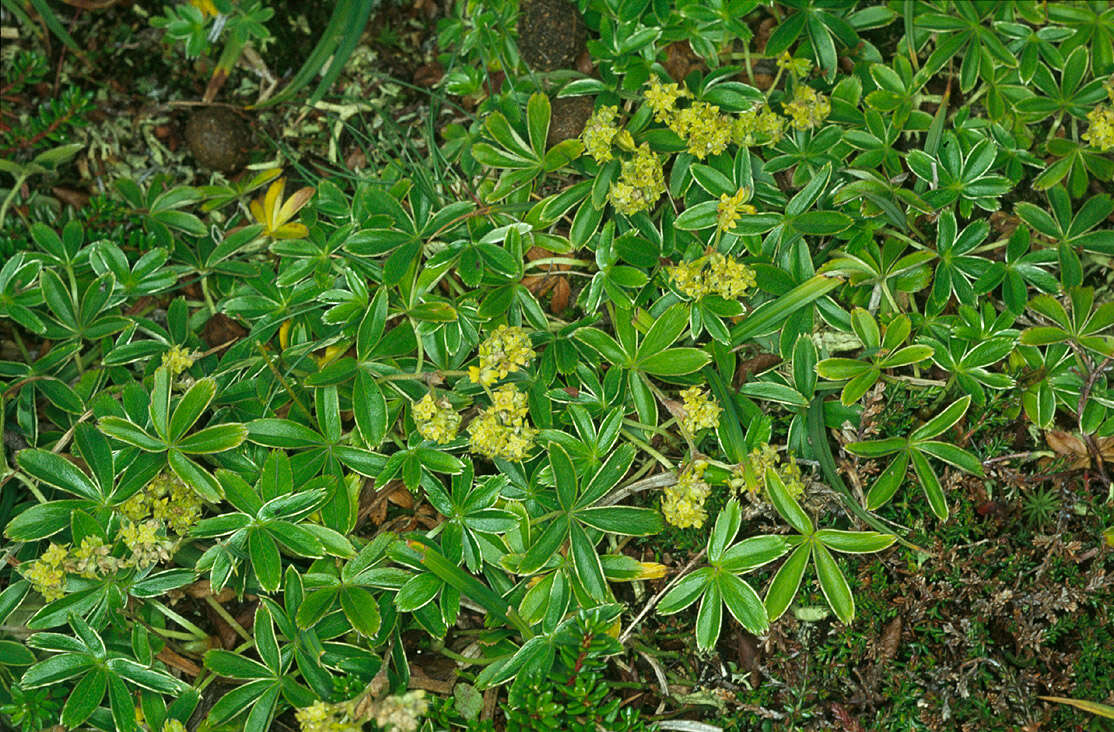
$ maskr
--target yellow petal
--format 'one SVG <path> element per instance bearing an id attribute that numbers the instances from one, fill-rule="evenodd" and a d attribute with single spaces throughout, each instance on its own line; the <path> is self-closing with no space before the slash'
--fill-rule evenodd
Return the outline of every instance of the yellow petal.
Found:
<path id="1" fill-rule="evenodd" d="M 261 204 L 260 200 L 253 200 L 250 204 L 250 210 L 253 216 L 264 228 L 264 233 L 270 235 L 270 227 L 264 213 L 263 205 Z"/>
<path id="2" fill-rule="evenodd" d="M 270 186 L 265 196 L 264 207 L 267 219 L 265 225 L 272 230 L 278 228 L 282 221 L 278 219 L 276 215 L 280 206 L 283 193 L 285 186 L 285 178 L 280 178 Z"/>
<path id="3" fill-rule="evenodd" d="M 287 320 L 282 323 L 278 334 L 280 347 L 284 350 L 289 347 L 289 336 L 293 321 Z"/>
<path id="4" fill-rule="evenodd" d="M 271 234 L 274 239 L 300 239 L 305 238 L 308 234 L 308 230 L 306 226 L 300 223 L 295 222 L 291 223 L 287 223 L 277 227 Z"/>
<path id="5" fill-rule="evenodd" d="M 315 189 L 311 187 L 304 187 L 296 192 L 289 198 L 283 204 L 278 215 L 280 221 L 285 222 L 293 218 L 299 210 L 307 204 L 315 193 Z"/>

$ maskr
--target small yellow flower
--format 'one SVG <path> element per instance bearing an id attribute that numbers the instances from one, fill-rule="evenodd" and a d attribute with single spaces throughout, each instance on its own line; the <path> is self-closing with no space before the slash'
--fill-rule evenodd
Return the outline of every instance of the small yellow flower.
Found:
<path id="1" fill-rule="evenodd" d="M 669 121 L 670 129 L 686 141 L 689 153 L 702 160 L 709 155 L 715 155 L 723 152 L 731 141 L 733 134 L 733 121 L 726 115 L 722 113 L 719 107 L 702 101 L 695 101 L 687 108 L 677 111 Z"/>
<path id="2" fill-rule="evenodd" d="M 133 495 L 118 507 L 121 513 L 133 523 L 139 523 L 151 519 L 166 525 L 169 529 L 180 536 L 184 536 L 200 517 L 202 509 L 202 501 L 193 490 L 173 473 L 163 472 L 154 478 L 142 489 Z"/>
<path id="3" fill-rule="evenodd" d="M 434 400 L 432 393 L 427 393 L 423 398 L 414 404 L 413 415 L 419 434 L 426 439 L 441 444 L 449 443 L 455 438 L 462 418 L 452 407 L 451 403 L 446 399 Z"/>
<path id="4" fill-rule="evenodd" d="M 722 408 L 706 392 L 695 385 L 684 390 L 680 394 L 683 400 L 683 407 L 685 415 L 682 421 L 682 427 L 692 435 L 702 429 L 712 429 L 718 426 L 719 418 Z"/>
<path id="5" fill-rule="evenodd" d="M 746 203 L 752 192 L 746 188 L 741 188 L 733 195 L 722 194 L 717 209 L 718 229 L 723 233 L 735 228 L 737 222 L 741 217 L 743 213 L 753 215 L 757 212 L 754 206 Z"/>
<path id="6" fill-rule="evenodd" d="M 1108 106 L 1098 105 L 1086 115 L 1090 127 L 1081 135 L 1082 139 L 1101 152 L 1106 152 L 1114 150 L 1114 106 Z"/>
<path id="7" fill-rule="evenodd" d="M 65 596 L 65 586 L 66 572 L 64 566 L 68 557 L 68 547 L 51 543 L 38 559 L 28 563 L 29 566 L 22 570 L 25 577 L 32 585 L 33 589 L 41 595 L 48 602 L 59 599 Z"/>
<path id="8" fill-rule="evenodd" d="M 725 299 L 740 299 L 755 283 L 754 271 L 747 265 L 738 261 L 733 257 L 714 252 L 706 257 L 687 263 L 682 263 L 668 268 L 671 279 L 679 292 L 692 299 L 698 299 L 707 295 L 716 294 Z"/>
<path id="9" fill-rule="evenodd" d="M 616 211 L 628 215 L 651 209 L 666 189 L 662 164 L 657 155 L 651 151 L 648 143 L 644 143 L 636 149 L 633 158 L 623 161 L 620 179 L 613 182 L 609 191 L 609 198 Z"/>
<path id="10" fill-rule="evenodd" d="M 767 105 L 762 105 L 743 112 L 735 119 L 732 130 L 732 139 L 736 144 L 747 146 L 775 144 L 782 139 L 787 124 L 787 120 L 771 110 Z"/>
<path id="11" fill-rule="evenodd" d="M 681 472 L 675 484 L 666 488 L 662 504 L 662 512 L 666 521 L 679 528 L 700 528 L 708 517 L 703 504 L 710 493 L 710 486 L 701 479 L 708 462 L 698 459 L 692 463 Z"/>
<path id="12" fill-rule="evenodd" d="M 281 178 L 272 183 L 264 197 L 251 202 L 250 209 L 254 217 L 264 228 L 262 233 L 266 236 L 275 239 L 301 239 L 308 235 L 308 228 L 299 222 L 290 221 L 310 200 L 316 191 L 311 187 L 305 187 L 298 190 L 289 198 L 284 201 L 285 178 Z"/>
<path id="13" fill-rule="evenodd" d="M 779 69 L 788 70 L 791 75 L 795 78 L 802 78 L 808 75 L 812 64 L 810 60 L 803 58 L 794 58 L 786 51 L 781 54 L 776 63 Z"/>
<path id="14" fill-rule="evenodd" d="M 774 471 L 781 477 L 787 491 L 795 498 L 803 494 L 804 484 L 801 469 L 793 456 L 788 453 L 783 461 L 776 448 L 765 442 L 751 451 L 741 463 L 733 468 L 733 477 L 727 483 L 737 490 L 744 489 L 755 495 L 766 486 L 766 471 Z"/>
<path id="15" fill-rule="evenodd" d="M 169 549 L 173 544 L 157 534 L 161 524 L 154 519 L 137 523 L 127 521 L 120 530 L 119 537 L 131 552 L 131 565 L 139 568 L 147 567 L 170 559 Z"/>
<path id="16" fill-rule="evenodd" d="M 526 458 L 532 449 L 538 430 L 527 423 L 528 408 L 526 394 L 517 390 L 513 384 L 505 384 L 492 393 L 492 406 L 484 410 L 468 424 L 471 451 L 488 457 L 520 462 Z"/>
<path id="17" fill-rule="evenodd" d="M 659 78 L 655 76 L 650 79 L 650 86 L 644 93 L 644 98 L 654 112 L 655 119 L 660 122 L 668 122 L 673 116 L 678 99 L 692 96 L 688 90 L 680 87 L 677 83 L 662 84 Z"/>
<path id="18" fill-rule="evenodd" d="M 791 119 L 790 125 L 801 131 L 818 127 L 826 120 L 831 110 L 830 102 L 826 96 L 803 84 L 799 84 L 794 91 L 793 99 L 783 105 L 786 113 Z"/>
<path id="19" fill-rule="evenodd" d="M 196 355 L 191 351 L 178 345 L 174 345 L 162 355 L 162 366 L 166 367 L 172 375 L 176 377 L 191 367 L 195 363 Z"/>
<path id="20" fill-rule="evenodd" d="M 529 364 L 536 354 L 531 347 L 528 333 L 523 327 L 500 325 L 479 347 L 479 365 L 470 367 L 469 374 L 471 381 L 488 386 Z"/>
<path id="21" fill-rule="evenodd" d="M 614 122 L 618 114 L 618 108 L 614 106 L 604 106 L 595 111 L 585 124 L 581 136 L 586 151 L 599 163 L 606 163 L 613 158 L 611 148 L 613 140 L 619 133 L 619 129 Z"/>
<path id="22" fill-rule="evenodd" d="M 111 548 L 99 537 L 90 535 L 84 537 L 80 545 L 73 551 L 71 561 L 73 571 L 83 577 L 93 579 L 99 576 L 112 568 L 113 563 L 110 556 Z"/>

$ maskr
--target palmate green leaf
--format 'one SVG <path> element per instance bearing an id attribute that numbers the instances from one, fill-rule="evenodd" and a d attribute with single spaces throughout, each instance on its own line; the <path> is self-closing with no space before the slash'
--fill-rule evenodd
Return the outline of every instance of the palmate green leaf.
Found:
<path id="1" fill-rule="evenodd" d="M 210 378 L 204 378 L 196 381 L 183 396 L 175 407 L 170 419 L 168 431 L 168 440 L 175 443 L 193 426 L 208 407 L 216 393 L 216 382 Z"/>
<path id="2" fill-rule="evenodd" d="M 135 718 L 135 706 L 130 693 L 122 680 L 117 675 L 108 675 L 108 692 L 112 716 L 117 732 L 132 732 L 137 729 Z"/>
<path id="3" fill-rule="evenodd" d="M 782 536 L 776 535 L 766 535 L 747 538 L 727 548 L 717 563 L 722 570 L 736 574 L 742 573 L 767 564 L 779 558 L 789 551 L 793 545 Z"/>
<path id="4" fill-rule="evenodd" d="M 821 589 L 829 605 L 843 623 L 848 624 L 853 620 L 855 611 L 853 597 L 846 579 L 840 570 L 835 560 L 823 543 L 817 541 L 812 544 L 812 553 Z"/>
<path id="5" fill-rule="evenodd" d="M 582 527 L 574 521 L 570 527 L 570 550 L 573 561 L 573 566 L 578 578 L 591 597 L 601 602 L 606 600 L 608 590 L 599 556 L 593 544 Z"/>
<path id="6" fill-rule="evenodd" d="M 916 442 L 939 436 L 956 424 L 966 412 L 971 402 L 971 397 L 967 395 L 957 400 L 948 406 L 939 414 L 911 433 L 909 437 L 910 442 Z"/>
<path id="7" fill-rule="evenodd" d="M 182 693 L 188 688 L 186 684 L 165 673 L 144 666 L 131 659 L 123 657 L 114 657 L 107 660 L 106 665 L 110 672 L 123 679 L 141 688 L 165 694 L 177 694 Z"/>
<path id="8" fill-rule="evenodd" d="M 734 346 L 740 345 L 758 336 L 768 334 L 778 330 L 793 313 L 809 305 L 841 284 L 842 279 L 821 275 L 816 275 L 772 301 L 764 303 L 756 308 L 738 325 L 732 328 L 731 341 Z"/>
<path id="9" fill-rule="evenodd" d="M 357 372 L 353 388 L 353 411 L 358 430 L 366 445 L 373 450 L 383 442 L 386 435 L 388 424 L 388 409 L 382 390 L 371 375 L 363 370 Z"/>
<path id="10" fill-rule="evenodd" d="M 713 582 L 708 585 L 701 599 L 696 621 L 696 635 L 698 648 L 703 651 L 707 651 L 715 647 L 718 640 L 722 625 L 722 594 L 718 582 Z"/>
<path id="11" fill-rule="evenodd" d="M 272 536 L 266 530 L 257 529 L 248 531 L 248 551 L 252 566 L 259 584 L 265 591 L 274 592 L 279 588 L 282 574 L 282 561 L 277 544 Z"/>
<path id="12" fill-rule="evenodd" d="M 791 604 L 800 586 L 809 558 L 809 543 L 801 543 L 779 568 L 770 583 L 764 601 L 768 617 L 771 622 L 781 617 Z"/>
<path id="13" fill-rule="evenodd" d="M 737 499 L 732 498 L 720 512 L 709 536 L 707 546 L 707 555 L 710 563 L 714 565 L 719 563 L 727 546 L 736 536 L 741 524 L 741 510 Z"/>
<path id="14" fill-rule="evenodd" d="M 96 670 L 82 678 L 71 690 L 62 711 L 61 723 L 70 728 L 80 727 L 101 703 L 106 693 L 108 684 L 108 674 L 102 670 Z"/>
<path id="15" fill-rule="evenodd" d="M 675 304 L 666 310 L 657 317 L 639 345 L 637 353 L 637 361 L 642 362 L 648 358 L 664 351 L 678 339 L 689 323 L 689 308 L 681 304 Z"/>
<path id="16" fill-rule="evenodd" d="M 869 510 L 874 510 L 886 504 L 892 497 L 904 481 L 908 471 L 909 459 L 909 453 L 905 451 L 899 453 L 889 465 L 885 468 L 872 485 L 867 495 L 866 505 Z"/>
<path id="17" fill-rule="evenodd" d="M 551 522 L 530 547 L 522 559 L 519 568 L 519 573 L 530 574 L 535 572 L 546 564 L 555 554 L 568 535 L 570 524 L 569 519 L 565 516 L 561 516 Z"/>
<path id="18" fill-rule="evenodd" d="M 592 506 L 614 488 L 628 472 L 636 454 L 634 447 L 625 442 L 612 452 L 593 476 L 589 479 L 576 503 L 578 509 Z"/>
<path id="19" fill-rule="evenodd" d="M 21 678 L 20 683 L 24 688 L 36 688 L 60 682 L 82 674 L 93 667 L 94 659 L 87 653 L 62 653 L 48 658 L 37 663 L 26 671 Z"/>
<path id="20" fill-rule="evenodd" d="M 949 512 L 942 486 L 939 479 L 927 458 L 919 450 L 910 450 L 910 457 L 914 470 L 920 482 L 934 514 L 942 521 L 948 518 Z"/>
<path id="21" fill-rule="evenodd" d="M 602 531 L 629 536 L 648 536 L 658 533 L 664 528 L 663 519 L 657 511 L 649 508 L 628 506 L 609 506 L 583 509 L 576 512 L 576 519 L 582 523 Z"/>
<path id="22" fill-rule="evenodd" d="M 830 529 L 821 529 L 816 532 L 815 539 L 831 550 L 846 553 L 871 553 L 880 551 L 892 545 L 896 540 L 895 536 L 878 532 L 856 531 L 849 531 Z"/>
<path id="23" fill-rule="evenodd" d="M 732 616 L 747 630 L 752 634 L 759 635 L 768 630 L 769 622 L 766 613 L 766 609 L 758 595 L 749 584 L 730 573 L 721 573 L 716 577 L 716 582 L 723 600 Z"/>
<path id="24" fill-rule="evenodd" d="M 323 445 L 323 440 L 322 436 L 310 428 L 291 420 L 278 418 L 260 418 L 247 424 L 247 439 L 254 443 L 270 447 L 292 449 L 308 448 Z"/>
<path id="25" fill-rule="evenodd" d="M 340 602 L 345 616 L 357 631 L 367 637 L 374 637 L 378 632 L 381 625 L 381 618 L 377 604 L 373 595 L 365 589 L 357 587 L 348 587 L 340 590 Z"/>
<path id="26" fill-rule="evenodd" d="M 545 155 L 546 149 L 546 140 L 550 124 L 551 107 L 548 95 L 536 91 L 528 100 L 526 112 L 526 118 L 529 143 L 534 153 L 540 157 Z"/>
<path id="27" fill-rule="evenodd" d="M 444 586 L 442 581 L 432 574 L 425 573 L 416 575 L 406 582 L 399 590 L 395 598 L 396 607 L 405 612 L 412 612 L 424 606 L 432 601 Z"/>
<path id="28" fill-rule="evenodd" d="M 549 451 L 549 463 L 555 483 L 558 500 L 563 510 L 568 511 L 572 509 L 576 500 L 577 488 L 577 481 L 575 469 L 567 452 L 560 445 L 554 444 Z"/>
<path id="29" fill-rule="evenodd" d="M 205 500 L 211 503 L 219 503 L 221 499 L 221 492 L 220 485 L 210 473 L 188 457 L 177 450 L 172 449 L 167 453 L 168 464 L 174 473 L 184 482 L 191 487 Z"/>
<path id="30" fill-rule="evenodd" d="M 915 449 L 927 454 L 974 475 L 983 475 L 982 466 L 978 458 L 968 451 L 952 444 L 938 441 L 928 440 L 916 443 Z"/>
<path id="31" fill-rule="evenodd" d="M 680 376 L 689 374 L 699 370 L 711 361 L 711 357 L 707 352 L 700 349 L 687 347 L 671 348 L 640 360 L 637 365 L 638 369 L 654 376 Z"/>
<path id="32" fill-rule="evenodd" d="M 715 576 L 715 570 L 710 567 L 702 567 L 685 576 L 659 601 L 657 608 L 658 613 L 664 615 L 674 614 L 688 607 L 698 599 Z"/>
<path id="33" fill-rule="evenodd" d="M 227 423 L 209 426 L 176 441 L 175 448 L 185 454 L 208 454 L 228 451 L 238 446 L 248 437 L 248 430 L 244 425 Z"/>
<path id="34" fill-rule="evenodd" d="M 31 476 L 47 484 L 61 489 L 69 493 L 91 500 L 100 500 L 102 496 L 99 489 L 88 476 L 72 463 L 61 456 L 45 450 L 35 448 L 19 451 L 16 461 L 20 468 Z"/>
<path id="35" fill-rule="evenodd" d="M 159 452 L 164 451 L 168 448 L 165 443 L 147 433 L 144 429 L 126 419 L 113 416 L 106 416 L 99 420 L 98 427 L 103 433 L 111 437 L 148 452 Z"/>
<path id="36" fill-rule="evenodd" d="M 779 514 L 797 531 L 804 536 L 811 536 L 814 531 L 813 523 L 797 501 L 788 492 L 780 475 L 773 468 L 768 468 L 765 475 L 766 488 L 770 501 Z"/>
<path id="37" fill-rule="evenodd" d="M 273 677 L 273 673 L 264 664 L 233 652 L 221 649 L 214 649 L 205 653 L 204 660 L 205 667 L 222 677 L 244 680 L 259 679 L 269 679 Z"/>

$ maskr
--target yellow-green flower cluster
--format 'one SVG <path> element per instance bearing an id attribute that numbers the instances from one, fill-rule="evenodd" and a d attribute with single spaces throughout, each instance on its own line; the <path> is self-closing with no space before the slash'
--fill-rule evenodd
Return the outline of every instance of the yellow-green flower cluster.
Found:
<path id="1" fill-rule="evenodd" d="M 787 120 L 776 113 L 765 104 L 740 113 L 736 118 L 732 130 L 733 141 L 737 144 L 747 146 L 775 144 L 783 137 L 787 124 Z"/>
<path id="2" fill-rule="evenodd" d="M 144 488 L 131 497 L 120 506 L 120 511 L 133 522 L 140 522 L 150 518 L 163 523 L 171 530 L 180 536 L 184 536 L 200 517 L 202 509 L 202 502 L 195 492 L 175 475 L 169 472 L 163 472 L 150 481 Z"/>
<path id="3" fill-rule="evenodd" d="M 811 65 L 811 61 L 805 58 L 794 58 L 786 51 L 777 59 L 776 63 L 779 69 L 786 70 L 795 78 L 802 78 L 808 75 Z"/>
<path id="4" fill-rule="evenodd" d="M 651 79 L 649 88 L 644 93 L 644 98 L 654 112 L 655 119 L 659 122 L 669 122 L 672 118 L 678 99 L 692 96 L 688 90 L 680 87 L 677 83 L 662 84 L 656 76 Z"/>
<path id="5" fill-rule="evenodd" d="M 136 567 L 141 568 L 170 560 L 170 550 L 173 544 L 159 535 L 160 522 L 153 520 L 138 522 L 125 522 L 119 533 L 119 537 L 132 554 L 131 564 Z"/>
<path id="6" fill-rule="evenodd" d="M 722 408 L 709 396 L 708 392 L 695 385 L 684 390 L 680 394 L 683 400 L 683 407 L 685 414 L 681 423 L 684 429 L 692 435 L 702 429 L 712 429 L 717 426 Z"/>
<path id="7" fill-rule="evenodd" d="M 756 208 L 746 202 L 751 195 L 751 191 L 745 188 L 740 188 L 736 193 L 730 196 L 721 193 L 720 201 L 717 207 L 717 224 L 719 231 L 726 232 L 735 228 L 737 222 L 744 213 L 752 215 L 756 213 Z"/>
<path id="8" fill-rule="evenodd" d="M 1089 125 L 1088 129 L 1082 134 L 1082 139 L 1101 152 L 1106 152 L 1114 150 L 1114 106 L 1098 105 L 1087 114 Z"/>
<path id="9" fill-rule="evenodd" d="M 796 498 L 804 493 L 804 484 L 801 470 L 792 454 L 787 454 L 784 461 L 775 447 L 767 443 L 753 449 L 746 457 L 744 461 L 733 468 L 733 479 L 727 481 L 729 485 L 737 490 L 744 489 L 755 495 L 766 486 L 765 476 L 768 470 L 774 470 L 782 480 L 788 493 Z"/>
<path id="10" fill-rule="evenodd" d="M 403 694 L 389 696 L 379 701 L 373 708 L 372 720 L 382 729 L 397 732 L 416 732 L 428 708 L 428 704 L 423 690 L 412 690 Z"/>
<path id="11" fill-rule="evenodd" d="M 425 439 L 441 444 L 449 443 L 455 438 L 461 422 L 461 417 L 452 407 L 451 403 L 446 399 L 434 400 L 432 393 L 427 393 L 423 398 L 413 405 L 413 417 L 419 433 Z"/>
<path id="12" fill-rule="evenodd" d="M 352 721 L 350 715 L 353 710 L 353 705 L 349 702 L 333 704 L 318 700 L 311 705 L 297 710 L 295 716 L 302 732 L 360 732 L 363 728 L 363 721 Z"/>
<path id="13" fill-rule="evenodd" d="M 661 160 L 651 150 L 648 143 L 644 143 L 635 150 L 633 157 L 622 162 L 622 169 L 620 179 L 612 183 L 609 192 L 610 201 L 618 212 L 629 215 L 650 209 L 666 189 Z"/>
<path id="14" fill-rule="evenodd" d="M 179 720 L 171 718 L 166 720 L 165 721 L 163 726 L 161 732 L 187 732 L 186 726 Z"/>
<path id="15" fill-rule="evenodd" d="M 683 294 L 693 299 L 698 299 L 707 295 L 716 294 L 725 299 L 738 299 L 755 284 L 754 270 L 732 257 L 715 252 L 707 256 L 687 263 L 682 263 L 668 268 L 671 279 L 678 290 Z"/>
<path id="16" fill-rule="evenodd" d="M 167 368 L 173 376 L 177 376 L 191 367 L 196 359 L 196 355 L 189 350 L 178 345 L 174 345 L 162 355 L 162 365 Z"/>
<path id="17" fill-rule="evenodd" d="M 731 118 L 721 112 L 720 107 L 701 101 L 695 101 L 689 106 L 675 112 L 667 122 L 671 130 L 687 142 L 688 151 L 697 158 L 702 160 L 709 155 L 715 155 L 724 151 L 732 139 L 734 123 Z"/>
<path id="18" fill-rule="evenodd" d="M 586 122 L 581 135 L 585 150 L 599 163 L 606 163 L 613 158 L 611 150 L 613 141 L 620 131 L 615 122 L 618 115 L 618 108 L 614 106 L 603 106 L 596 110 Z"/>
<path id="19" fill-rule="evenodd" d="M 532 448 L 538 431 L 527 423 L 528 408 L 526 394 L 519 391 L 510 383 L 495 390 L 492 394 L 492 406 L 484 410 L 469 423 L 470 445 L 474 452 L 488 457 L 520 462 L 525 459 Z"/>
<path id="20" fill-rule="evenodd" d="M 527 365 L 536 355 L 531 347 L 527 331 L 523 327 L 500 325 L 479 347 L 479 366 L 469 367 L 469 376 L 473 382 L 488 386 Z"/>
<path id="21" fill-rule="evenodd" d="M 712 490 L 702 477 L 707 467 L 707 461 L 697 460 L 692 463 L 681 472 L 675 484 L 666 488 L 662 504 L 662 513 L 667 522 L 679 528 L 700 528 L 708 516 L 703 504 Z"/>
<path id="22" fill-rule="evenodd" d="M 98 536 L 88 535 L 83 538 L 79 546 L 72 550 L 67 566 L 74 572 L 85 578 L 92 579 L 110 572 L 119 566 L 119 561 L 111 556 L 111 547 Z"/>
<path id="23" fill-rule="evenodd" d="M 33 589 L 41 595 L 48 602 L 59 599 L 65 595 L 64 591 L 66 571 L 65 565 L 68 558 L 67 547 L 51 543 L 46 551 L 37 559 L 29 563 L 30 567 L 23 571 L 24 576 L 32 585 Z"/>
<path id="24" fill-rule="evenodd" d="M 784 110 L 790 118 L 790 124 L 798 130 L 805 130 L 819 127 L 827 118 L 831 110 L 831 104 L 827 97 L 804 84 L 799 84 L 794 91 L 794 95 L 792 100 L 784 104 Z"/>

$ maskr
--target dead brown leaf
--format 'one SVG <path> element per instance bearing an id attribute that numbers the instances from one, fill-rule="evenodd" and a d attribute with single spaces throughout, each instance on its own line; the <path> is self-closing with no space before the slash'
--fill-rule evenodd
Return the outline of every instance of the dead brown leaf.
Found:
<path id="1" fill-rule="evenodd" d="M 172 667 L 177 669 L 190 676 L 197 677 L 201 671 L 200 667 L 195 663 L 189 659 L 184 657 L 172 650 L 168 647 L 164 647 L 156 656 L 157 659 Z"/>
<path id="2" fill-rule="evenodd" d="M 542 274 L 525 276 L 520 282 L 534 295 L 539 298 L 552 291 L 550 310 L 555 315 L 561 313 L 567 308 L 571 292 L 571 287 L 566 276 L 559 273 L 570 269 L 566 264 L 546 264 Z M 532 247 L 526 254 L 527 261 L 532 261 L 552 257 L 553 253 L 538 247 Z"/>
<path id="3" fill-rule="evenodd" d="M 1092 455 L 1084 439 L 1075 434 L 1059 430 L 1047 430 L 1045 434 L 1046 441 L 1049 447 L 1059 455 L 1070 458 L 1069 466 L 1074 469 L 1093 467 Z M 1104 463 L 1114 461 L 1114 437 L 1096 438 L 1095 442 L 1099 455 Z"/>
<path id="4" fill-rule="evenodd" d="M 879 640 L 879 661 L 883 663 L 892 660 L 896 655 L 900 643 L 903 623 L 901 616 L 897 616 L 886 625 Z"/>

